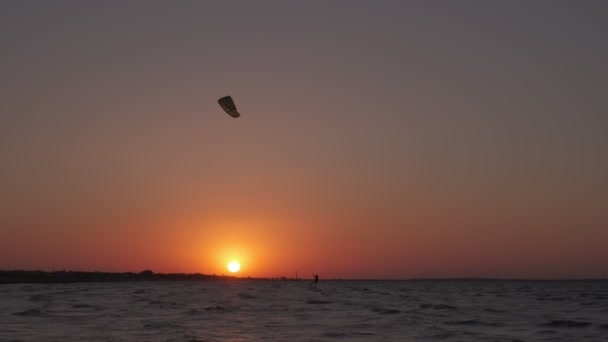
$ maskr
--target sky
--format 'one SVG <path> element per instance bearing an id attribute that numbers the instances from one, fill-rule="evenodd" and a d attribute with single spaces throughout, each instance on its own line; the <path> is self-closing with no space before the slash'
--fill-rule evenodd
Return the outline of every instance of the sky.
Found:
<path id="1" fill-rule="evenodd" d="M 608 98 L 608 1 L 15 1 L 0 1 L 0 269 L 189 272 L 226 275 L 228 261 L 240 261 L 242 277 L 312 277 L 313 271 L 323 279 L 392 279 L 466 277 L 521 278 L 608 278 Z M 236 120 L 223 112 L 216 99 L 231 94 L 242 116 Z"/>

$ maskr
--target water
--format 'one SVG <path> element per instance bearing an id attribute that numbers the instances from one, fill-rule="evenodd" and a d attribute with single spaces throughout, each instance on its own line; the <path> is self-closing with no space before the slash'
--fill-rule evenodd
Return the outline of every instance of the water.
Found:
<path id="1" fill-rule="evenodd" d="M 238 280 L 234 281 L 175 281 L 112 283 L 42 284 L 20 284 L 0 285 L 0 341 L 68 341 L 72 340 L 137 341 L 244 341 L 259 340 L 282 341 L 323 341 L 340 339 L 362 341 L 467 341 L 521 341 L 540 340 L 563 341 L 608 341 L 608 282 L 416 281 L 321 281 L 317 290 L 311 290 L 305 281 L 282 281 Z"/>

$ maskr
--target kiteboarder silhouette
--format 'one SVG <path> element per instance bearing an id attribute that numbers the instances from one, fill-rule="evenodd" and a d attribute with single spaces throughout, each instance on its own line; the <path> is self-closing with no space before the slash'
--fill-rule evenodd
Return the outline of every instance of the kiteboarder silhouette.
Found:
<path id="1" fill-rule="evenodd" d="M 314 279 L 311 284 L 310 287 L 312 288 L 316 288 L 318 281 L 318 275 L 313 273 Z"/>

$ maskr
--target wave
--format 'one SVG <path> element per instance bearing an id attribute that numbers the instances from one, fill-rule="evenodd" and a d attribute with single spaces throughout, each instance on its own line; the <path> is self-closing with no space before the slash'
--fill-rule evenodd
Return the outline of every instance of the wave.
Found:
<path id="1" fill-rule="evenodd" d="M 419 308 L 423 309 L 430 308 L 440 310 L 450 310 L 459 309 L 457 308 L 459 307 L 446 304 L 438 304 L 422 303 L 424 304 L 420 304 Z"/>
<path id="2" fill-rule="evenodd" d="M 258 297 L 256 296 L 251 294 L 245 293 L 239 293 L 238 296 L 239 298 L 246 299 L 254 299 Z"/>
<path id="3" fill-rule="evenodd" d="M 592 323 L 583 321 L 565 320 L 551 320 L 551 321 L 543 323 L 542 323 L 538 326 L 549 327 L 569 328 L 573 328 L 586 327 L 592 325 Z"/>
<path id="4" fill-rule="evenodd" d="M 371 311 L 384 315 L 393 314 L 397 314 L 402 312 L 400 310 L 392 309 L 384 309 L 376 308 L 378 309 L 374 309 Z"/>
<path id="5" fill-rule="evenodd" d="M 231 311 L 230 309 L 222 306 L 217 305 L 215 306 L 211 306 L 204 309 L 207 311 L 223 312 L 227 312 Z"/>
<path id="6" fill-rule="evenodd" d="M 50 315 L 46 312 L 38 309 L 29 309 L 21 312 L 16 312 L 12 314 L 14 315 L 26 317 L 46 317 Z"/>
<path id="7" fill-rule="evenodd" d="M 369 332 L 352 331 L 350 334 L 356 336 L 376 336 L 377 334 Z"/>
<path id="8" fill-rule="evenodd" d="M 150 323 L 146 323 L 142 326 L 146 329 L 157 329 L 172 328 L 176 328 L 179 326 L 174 323 L 170 322 L 148 322 Z"/>
<path id="9" fill-rule="evenodd" d="M 455 320 L 445 321 L 444 323 L 448 325 L 471 325 L 486 326 L 490 326 L 494 327 L 501 326 L 500 324 L 481 321 L 476 319 L 466 319 L 464 320 Z"/>
<path id="10" fill-rule="evenodd" d="M 31 301 L 35 302 L 42 301 L 51 301 L 52 299 L 53 298 L 49 295 L 43 294 L 35 294 L 37 295 L 33 295 L 29 296 L 28 300 Z"/>
<path id="11" fill-rule="evenodd" d="M 190 309 L 186 311 L 185 310 L 185 314 L 189 316 L 193 316 L 200 315 L 201 313 L 201 312 L 195 309 Z"/>
<path id="12" fill-rule="evenodd" d="M 328 332 L 324 334 L 324 337 L 337 338 L 342 338 L 346 337 L 346 335 L 345 333 L 335 332 Z"/>
<path id="13" fill-rule="evenodd" d="M 557 333 L 556 331 L 552 330 L 539 330 L 541 331 L 537 331 L 536 334 L 553 334 Z"/>

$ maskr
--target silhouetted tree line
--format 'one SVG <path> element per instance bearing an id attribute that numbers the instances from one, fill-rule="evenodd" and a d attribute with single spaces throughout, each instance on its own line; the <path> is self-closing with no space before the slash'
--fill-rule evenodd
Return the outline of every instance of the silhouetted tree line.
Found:
<path id="1" fill-rule="evenodd" d="M 228 276 L 206 275 L 198 273 L 191 274 L 181 273 L 171 273 L 167 274 L 161 273 L 156 273 L 151 270 L 145 270 L 139 273 L 129 272 L 118 273 L 112 272 L 95 272 L 73 271 L 56 271 L 50 272 L 40 271 L 12 270 L 10 271 L 0 271 L 0 284 L 17 283 L 64 283 L 87 282 L 109 282 L 142 281 L 187 280 L 240 279 L 232 276 Z"/>

